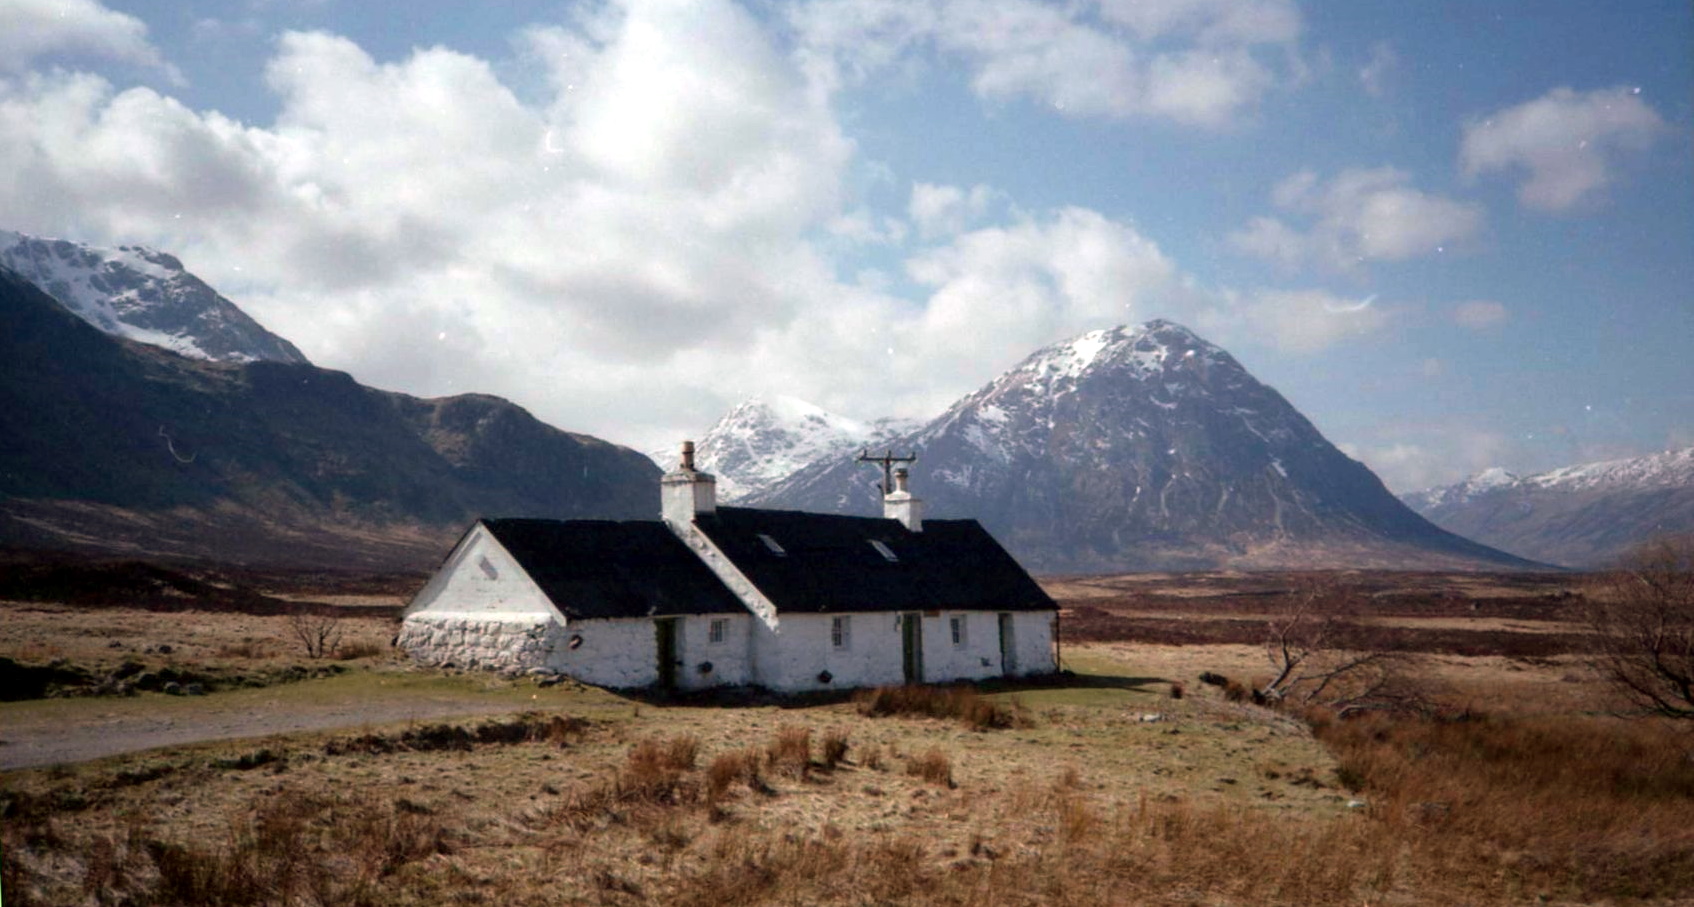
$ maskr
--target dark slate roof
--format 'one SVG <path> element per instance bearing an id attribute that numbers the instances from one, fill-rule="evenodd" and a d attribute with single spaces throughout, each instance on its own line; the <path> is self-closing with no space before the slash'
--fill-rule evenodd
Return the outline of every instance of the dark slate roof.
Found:
<path id="1" fill-rule="evenodd" d="M 737 597 L 661 522 L 522 519 L 484 519 L 483 523 L 567 618 L 621 618 L 711 613 L 747 613 Z"/>
<path id="2" fill-rule="evenodd" d="M 896 520 L 787 511 L 723 507 L 696 519 L 696 524 L 781 612 L 862 612 L 951 609 L 1013 611 L 1056 609 L 1055 603 L 981 525 L 973 520 L 925 520 L 920 533 L 912 533 Z M 890 563 L 870 542 L 882 542 L 899 560 Z M 786 553 L 778 555 L 759 536 L 767 535 Z"/>

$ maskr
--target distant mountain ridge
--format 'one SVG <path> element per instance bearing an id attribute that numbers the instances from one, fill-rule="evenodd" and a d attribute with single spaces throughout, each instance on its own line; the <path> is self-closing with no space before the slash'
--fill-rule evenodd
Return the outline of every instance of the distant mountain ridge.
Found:
<path id="1" fill-rule="evenodd" d="M 835 414 L 796 397 L 778 395 L 769 398 L 755 397 L 738 404 L 699 439 L 696 461 L 701 469 L 716 475 L 719 498 L 729 504 L 758 494 L 811 462 L 848 455 L 867 445 L 878 445 L 916 428 L 917 421 L 887 418 L 866 422 Z M 674 468 L 678 451 L 669 450 L 650 453 L 662 469 Z"/>
<path id="2" fill-rule="evenodd" d="M 1456 484 L 1403 495 L 1408 505 L 1442 527 L 1525 557 L 1575 567 L 1608 566 L 1640 544 L 1658 536 L 1694 533 L 1694 446 L 1646 456 L 1569 466 L 1521 478 L 1501 469 L 1491 469 Z"/>
<path id="3" fill-rule="evenodd" d="M 893 447 L 918 451 L 911 487 L 937 517 L 977 517 L 1024 561 L 1048 572 L 1248 566 L 1387 566 L 1530 567 L 1534 565 L 1441 530 L 1408 509 L 1366 467 L 1342 454 L 1278 393 L 1254 379 L 1232 356 L 1179 325 L 1160 320 L 1096 331 L 1039 350 L 920 429 L 891 441 Z M 876 513 L 878 472 L 840 457 L 814 463 L 748 500 L 755 505 L 853 513 Z"/>
<path id="4" fill-rule="evenodd" d="M 0 543 L 268 564 L 422 569 L 438 561 L 457 532 L 480 516 L 540 516 L 562 518 L 653 518 L 658 512 L 658 471 L 644 456 L 602 440 L 552 428 L 509 401 L 481 394 L 426 400 L 360 386 L 349 375 L 296 362 L 206 362 L 104 334 L 75 316 L 16 273 L 0 267 L 0 438 Z"/>
<path id="5" fill-rule="evenodd" d="M 290 342 L 272 333 L 189 271 L 173 256 L 140 245 L 106 249 L 63 240 L 43 239 L 0 229 L 0 266 L 11 269 L 80 317 L 106 333 L 168 349 L 191 358 L 229 362 L 268 361 L 307 364 L 307 358 Z"/>

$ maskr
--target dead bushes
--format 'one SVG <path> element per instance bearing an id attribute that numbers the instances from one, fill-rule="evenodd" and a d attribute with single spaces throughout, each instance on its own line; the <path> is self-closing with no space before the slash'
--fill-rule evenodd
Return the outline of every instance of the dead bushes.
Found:
<path id="1" fill-rule="evenodd" d="M 881 687 L 859 693 L 855 698 L 859 713 L 868 717 L 915 716 L 957 720 L 971 729 L 981 731 L 1031 726 L 1031 720 L 1016 699 L 1006 704 L 983 698 L 974 688 L 963 686 L 904 685 L 895 687 Z"/>
<path id="2" fill-rule="evenodd" d="M 921 779 L 928 783 L 949 788 L 955 787 L 952 771 L 951 758 L 942 750 L 933 747 L 922 754 L 908 758 L 906 769 L 907 774 Z"/>
<path id="3" fill-rule="evenodd" d="M 95 837 L 82 857 L 81 895 L 95 903 L 234 907 L 278 903 L 368 903 L 387 880 L 410 864 L 455 850 L 454 834 L 433 815 L 401 801 L 389 802 L 363 795 L 335 796 L 289 789 L 258 802 L 249 815 L 233 821 L 220 844 L 194 844 L 156 837 L 141 819 L 131 820 L 122 832 Z M 8 836 L 5 883 L 8 901 L 52 903 L 67 892 L 49 892 L 18 857 L 31 848 Z"/>
<path id="4" fill-rule="evenodd" d="M 1694 888 L 1694 833 L 1686 819 L 1694 810 L 1694 761 L 1687 758 L 1686 741 L 1656 725 L 1598 717 L 1506 717 L 1467 712 L 1445 718 L 1417 719 L 1373 717 L 1348 721 L 1318 721 L 1315 731 L 1341 762 L 1337 774 L 1371 801 L 1372 817 L 1399 839 L 1409 842 L 1423 863 L 1441 866 L 1454 878 L 1501 878 L 1576 901 L 1681 897 Z"/>

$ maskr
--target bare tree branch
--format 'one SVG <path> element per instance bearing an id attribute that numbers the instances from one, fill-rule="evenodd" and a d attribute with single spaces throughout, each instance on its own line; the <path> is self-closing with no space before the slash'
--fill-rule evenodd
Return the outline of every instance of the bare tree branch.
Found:
<path id="1" fill-rule="evenodd" d="M 1584 621 L 1596 644 L 1590 664 L 1623 697 L 1634 713 L 1680 719 L 1694 719 L 1694 536 L 1656 540 L 1637 550 L 1620 568 L 1599 578 L 1587 591 Z"/>
<path id="2" fill-rule="evenodd" d="M 1302 582 L 1295 592 L 1286 613 L 1269 620 L 1265 653 L 1275 675 L 1258 690 L 1258 699 L 1299 708 L 1322 706 L 1344 716 L 1366 710 L 1422 709 L 1427 703 L 1421 687 L 1411 675 L 1414 660 L 1407 654 L 1389 650 L 1355 614 L 1351 602 L 1335 583 L 1315 578 Z"/>

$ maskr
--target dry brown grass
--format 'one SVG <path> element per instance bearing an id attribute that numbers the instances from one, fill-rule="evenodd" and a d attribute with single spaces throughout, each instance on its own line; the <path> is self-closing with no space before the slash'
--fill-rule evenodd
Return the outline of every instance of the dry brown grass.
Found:
<path id="1" fill-rule="evenodd" d="M 1369 798 L 1374 822 L 1417 847 L 1429 860 L 1449 865 L 1459 879 L 1501 874 L 1516 884 L 1572 898 L 1679 897 L 1694 891 L 1694 775 L 1693 740 L 1664 724 L 1588 716 L 1565 716 L 1555 720 L 1469 713 L 1432 720 L 1374 718 L 1338 723 L 1318 720 L 1318 734 L 1340 759 L 1339 775 Z"/>
<path id="2" fill-rule="evenodd" d="M 1029 726 L 1030 719 L 1016 700 L 1004 704 L 984 698 L 973 687 L 962 685 L 941 686 L 919 685 L 905 685 L 896 687 L 880 687 L 860 693 L 855 698 L 860 714 L 870 717 L 897 716 L 917 716 L 945 719 L 955 719 L 975 730 L 999 729 Z"/>
<path id="3" fill-rule="evenodd" d="M 271 887 L 266 902 L 366 904 L 833 904 L 1000 905 L 1217 904 L 1493 904 L 1671 899 L 1694 892 L 1688 824 L 1694 793 L 1677 740 L 1649 727 L 1573 714 L 1592 705 L 1564 662 L 1441 661 L 1442 671 L 1480 678 L 1464 695 L 1525 714 L 1446 722 L 1372 719 L 1322 725 L 1320 736 L 1341 761 L 1331 761 L 1303 725 L 1192 681 L 1181 700 L 1168 698 L 1168 681 L 1212 670 L 1249 678 L 1264 658 L 1256 649 L 1098 647 L 1066 651 L 1099 677 L 1083 685 L 1021 692 L 1040 724 L 986 735 L 956 719 L 864 717 L 858 704 L 784 708 L 622 707 L 589 720 L 544 714 L 481 726 L 429 725 L 331 738 L 273 740 L 206 752 L 139 756 L 66 770 L 0 775 L 0 877 L 9 904 L 102 903 L 166 904 L 244 903 L 223 877 Z"/>
<path id="4" fill-rule="evenodd" d="M 833 728 L 824 734 L 821 747 L 822 765 L 825 770 L 832 771 L 838 766 L 845 761 L 849 748 L 850 733 L 844 728 Z"/>
<path id="5" fill-rule="evenodd" d="M 906 773 L 919 778 L 928 783 L 950 788 L 955 786 L 951 758 L 942 749 L 932 747 L 921 755 L 914 756 L 907 760 Z"/>
<path id="6" fill-rule="evenodd" d="M 794 777 L 806 777 L 811 767 L 811 729 L 800 726 L 783 726 L 767 748 L 767 759 L 771 770 Z"/>

